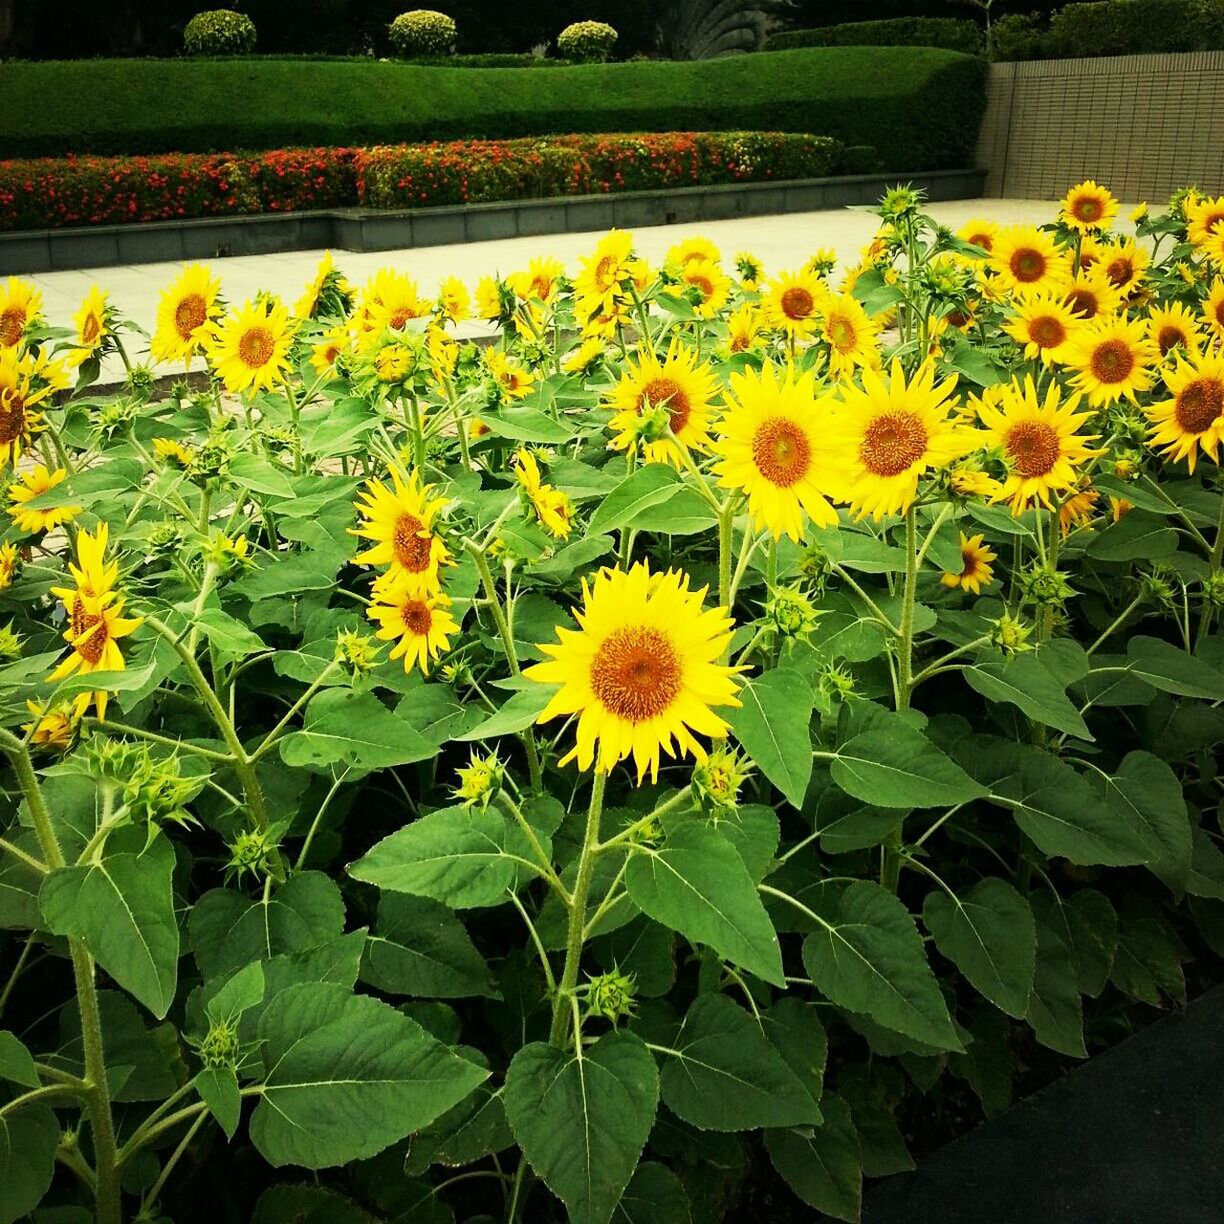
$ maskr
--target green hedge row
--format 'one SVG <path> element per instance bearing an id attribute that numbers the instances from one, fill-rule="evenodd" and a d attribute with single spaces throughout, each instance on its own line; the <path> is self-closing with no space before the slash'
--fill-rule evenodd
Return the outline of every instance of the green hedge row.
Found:
<path id="1" fill-rule="evenodd" d="M 993 57 L 997 60 L 1051 59 L 1212 50 L 1224 49 L 1224 0 L 1096 0 L 1070 4 L 1054 12 L 1047 23 L 1035 15 L 1006 15 L 996 22 L 993 31 Z"/>
<path id="2" fill-rule="evenodd" d="M 851 47 L 784 51 L 769 56 L 767 73 L 756 55 L 691 62 L 636 62 L 563 67 L 539 74 L 510 68 L 480 71 L 374 62 L 311 60 L 173 60 L 40 62 L 0 64 L 0 157 L 199 152 L 605 132 L 754 130 L 828 134 L 848 146 L 874 146 L 884 170 L 899 173 L 970 165 L 985 101 L 985 63 L 976 58 L 934 48 Z"/>
<path id="3" fill-rule="evenodd" d="M 907 17 L 891 19 L 860 21 L 810 29 L 792 30 L 771 35 L 765 48 L 770 51 L 800 48 L 839 46 L 913 46 L 938 47 L 973 55 L 980 55 L 984 48 L 983 36 L 977 24 L 971 20 L 951 18 Z"/>

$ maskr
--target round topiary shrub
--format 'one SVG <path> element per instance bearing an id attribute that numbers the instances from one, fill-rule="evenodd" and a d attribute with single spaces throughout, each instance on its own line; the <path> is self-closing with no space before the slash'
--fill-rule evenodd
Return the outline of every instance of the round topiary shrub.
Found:
<path id="1" fill-rule="evenodd" d="M 558 54 L 564 58 L 578 62 L 602 62 L 607 60 L 618 37 L 617 31 L 606 23 L 595 21 L 580 21 L 570 25 L 563 30 L 557 40 Z"/>
<path id="2" fill-rule="evenodd" d="M 404 58 L 443 56 L 452 54 L 455 48 L 457 33 L 456 24 L 450 16 L 433 10 L 415 10 L 399 14 L 389 25 L 388 32 L 390 40 L 397 54 Z"/>
<path id="3" fill-rule="evenodd" d="M 199 12 L 187 24 L 184 30 L 184 48 L 187 55 L 197 56 L 249 54 L 256 44 L 257 32 L 254 23 L 247 15 L 226 9 Z"/>

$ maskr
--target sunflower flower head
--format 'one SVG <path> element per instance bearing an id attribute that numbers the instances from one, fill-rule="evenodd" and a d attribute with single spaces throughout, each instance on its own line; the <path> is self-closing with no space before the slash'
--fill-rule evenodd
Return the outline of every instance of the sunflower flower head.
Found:
<path id="1" fill-rule="evenodd" d="M 51 492 L 67 478 L 66 469 L 60 468 L 53 472 L 41 464 L 27 470 L 9 488 L 10 503 L 8 513 L 21 531 L 30 534 L 52 530 L 72 520 L 83 507 L 71 505 L 62 505 L 40 508 L 30 505 L 38 498 Z"/>

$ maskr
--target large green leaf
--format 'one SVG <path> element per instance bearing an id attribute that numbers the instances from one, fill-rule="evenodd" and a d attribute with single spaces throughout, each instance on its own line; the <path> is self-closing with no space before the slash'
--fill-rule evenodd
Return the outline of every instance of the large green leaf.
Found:
<path id="1" fill-rule="evenodd" d="M 869 730 L 855 736 L 837 750 L 831 765 L 831 777 L 841 789 L 868 804 L 886 808 L 914 808 L 955 805 L 983 796 L 986 791 L 923 735 L 898 719 L 893 719 L 886 729 Z"/>
<path id="2" fill-rule="evenodd" d="M 0 1030 L 0 1080 L 5 1080 L 32 1088 L 38 1087 L 41 1082 L 32 1056 L 26 1046 L 9 1030 Z"/>
<path id="3" fill-rule="evenodd" d="M 158 833 L 139 853 L 119 846 L 144 843 L 144 831 L 126 830 L 127 838 L 112 837 L 105 856 L 86 865 L 74 865 L 54 871 L 45 878 L 40 893 L 40 908 L 51 932 L 81 939 L 102 968 L 160 1019 L 165 1016 L 175 996 L 179 950 L 179 933 L 174 911 L 172 879 L 176 856 L 168 839 Z"/>
<path id="4" fill-rule="evenodd" d="M 996 877 L 978 881 L 958 897 L 937 889 L 927 895 L 922 917 L 940 952 L 954 963 L 980 993 L 1009 1015 L 1019 1019 L 1025 1016 L 1035 973 L 1036 925 L 1028 901 L 1008 883 Z"/>
<path id="5" fill-rule="evenodd" d="M 631 900 L 646 914 L 695 943 L 707 944 L 724 958 L 780 987 L 784 982 L 781 957 L 776 934 L 743 861 L 730 842 L 714 828 L 692 822 L 675 828 L 660 849 L 636 847 L 626 869 L 625 883 Z"/>
<path id="6" fill-rule="evenodd" d="M 287 765 L 329 772 L 332 765 L 341 764 L 372 770 L 429 759 L 438 754 L 438 745 L 425 738 L 404 719 L 391 711 L 373 693 L 334 688 L 320 692 L 308 703 L 303 729 L 286 735 L 279 743 L 280 754 Z"/>
<path id="7" fill-rule="evenodd" d="M 613 1214 L 613 1224 L 691 1224 L 691 1210 L 688 1197 L 679 1178 L 664 1165 L 649 1161 L 639 1164 Z"/>
<path id="8" fill-rule="evenodd" d="M 457 741 L 480 741 L 503 735 L 519 733 L 532 726 L 551 698 L 552 690 L 550 686 L 532 684 L 532 687 L 513 693 L 501 708 L 470 729 L 454 737 Z"/>
<path id="9" fill-rule="evenodd" d="M 1174 694 L 1216 701 L 1224 700 L 1224 676 L 1204 659 L 1193 656 L 1163 640 L 1140 635 L 1130 637 L 1127 643 L 1127 665 L 1132 673 L 1158 689 Z"/>
<path id="10" fill-rule="evenodd" d="M 1072 1057 L 1084 1058 L 1087 1052 L 1084 1045 L 1081 1001 L 1076 982 L 1075 966 L 1067 946 L 1053 927 L 1039 922 L 1035 979 L 1026 1017 L 1039 1043 Z"/>
<path id="11" fill-rule="evenodd" d="M 825 1122 L 819 1127 L 800 1130 L 768 1130 L 765 1135 L 765 1145 L 776 1170 L 800 1199 L 817 1210 L 835 1218 L 855 1224 L 861 1216 L 862 1176 L 859 1138 L 847 1103 L 835 1094 L 828 1094 L 824 1102 Z"/>
<path id="12" fill-rule="evenodd" d="M 688 1011 L 680 1031 L 661 1066 L 662 1101 L 678 1116 L 703 1130 L 736 1131 L 771 1126 L 819 1124 L 822 1113 L 802 1081 L 750 1014 L 723 995 L 708 994 L 700 996 Z"/>
<path id="13" fill-rule="evenodd" d="M 842 892 L 833 919 L 807 936 L 803 946 L 803 962 L 815 986 L 831 1001 L 854 1012 L 865 1014 L 888 1028 L 927 1044 L 950 1050 L 962 1049 L 928 960 L 921 937 L 909 912 L 894 895 L 870 881 L 855 881 Z"/>
<path id="14" fill-rule="evenodd" d="M 564 1050 L 538 1041 L 520 1048 L 507 1069 L 503 1098 L 509 1123 L 528 1163 L 565 1205 L 572 1224 L 607 1224 L 632 1176 L 655 1119 L 659 1092 L 659 1074 L 653 1058 L 639 1037 L 616 1030 L 580 1050 Z"/>
<path id="15" fill-rule="evenodd" d="M 683 490 L 685 486 L 679 474 L 670 466 L 663 464 L 649 464 L 636 470 L 613 489 L 601 503 L 592 515 L 587 530 L 588 534 L 595 535 L 633 524 L 636 518 L 645 511 L 664 504 Z"/>
<path id="16" fill-rule="evenodd" d="M 1089 541 L 1086 550 L 1088 556 L 1104 561 L 1120 561 L 1151 560 L 1170 556 L 1178 548 L 1178 533 L 1161 517 L 1136 507 Z"/>
<path id="17" fill-rule="evenodd" d="M 1118 922 L 1116 913 L 1107 897 L 1098 890 L 1081 888 L 1065 898 L 1050 890 L 1040 890 L 1030 895 L 1030 903 L 1039 925 L 1050 927 L 1058 936 L 1069 952 L 1073 967 L 1073 978 L 1079 992 L 1096 998 L 1103 991 L 1111 971 L 1118 943 Z"/>
<path id="18" fill-rule="evenodd" d="M 1093 738 L 1077 709 L 1066 695 L 1065 686 L 1049 669 L 1041 655 L 1035 654 L 1018 654 L 1007 661 L 989 660 L 965 669 L 963 673 L 965 679 L 972 688 L 990 701 L 1015 704 L 1034 721 L 1085 740 Z"/>
<path id="19" fill-rule="evenodd" d="M 0 1224 L 10 1224 L 27 1216 L 39 1203 L 50 1187 L 54 1173 L 56 1153 L 62 1130 L 55 1114 L 44 1105 L 33 1104 L 0 1118 Z"/>
<path id="20" fill-rule="evenodd" d="M 265 1075 L 250 1126 L 251 1138 L 263 1157 L 275 1166 L 294 1164 L 316 1169 L 368 1158 L 404 1136 L 423 1127 L 469 1094 L 489 1073 L 441 1044 L 410 1018 L 386 1004 L 335 984 L 305 983 L 283 990 L 263 1012 L 258 1029 Z"/>
<path id="21" fill-rule="evenodd" d="M 519 866 L 505 850 L 512 833 L 504 817 L 493 811 L 477 811 L 458 806 L 431 812 L 383 839 L 348 869 L 353 877 L 392 892 L 401 892 L 432 898 L 454 908 L 472 908 L 501 904 L 518 877 Z"/>
<path id="22" fill-rule="evenodd" d="M 734 734 L 758 767 L 797 809 L 802 806 L 813 762 L 810 731 L 813 697 L 811 686 L 799 672 L 779 667 L 745 682 L 739 694 L 741 706 L 728 712 L 727 717 Z"/>

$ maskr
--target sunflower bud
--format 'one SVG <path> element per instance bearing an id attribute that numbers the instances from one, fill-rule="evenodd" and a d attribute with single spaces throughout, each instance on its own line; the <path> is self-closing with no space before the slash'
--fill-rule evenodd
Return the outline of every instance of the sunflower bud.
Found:
<path id="1" fill-rule="evenodd" d="M 829 664 L 822 669 L 818 677 L 819 691 L 832 700 L 843 701 L 855 694 L 855 681 L 852 672 L 846 667 L 835 664 Z"/>
<path id="2" fill-rule="evenodd" d="M 500 790 L 504 776 L 504 767 L 495 753 L 481 754 L 474 751 L 471 755 L 469 765 L 456 771 L 461 784 L 452 792 L 466 807 L 475 807 L 485 810 Z"/>
<path id="3" fill-rule="evenodd" d="M 129 392 L 135 399 L 141 402 L 147 401 L 155 386 L 157 377 L 152 368 L 145 366 L 133 366 L 129 371 L 126 385 Z"/>
<path id="4" fill-rule="evenodd" d="M 811 633 L 821 612 L 814 606 L 810 595 L 799 586 L 777 588 L 765 606 L 766 620 L 776 633 L 785 638 L 802 639 Z"/>
<path id="5" fill-rule="evenodd" d="M 998 648 L 1007 654 L 1016 654 L 1032 649 L 1028 642 L 1032 629 L 1021 621 L 1005 612 L 1004 615 L 991 622 L 990 641 Z"/>
<path id="6" fill-rule="evenodd" d="M 711 751 L 705 761 L 695 767 L 692 778 L 692 786 L 700 807 L 713 821 L 733 816 L 737 813 L 739 791 L 753 772 L 737 750 L 721 745 Z"/>
<path id="7" fill-rule="evenodd" d="M 609 972 L 590 978 L 585 990 L 586 1015 L 602 1017 L 614 1023 L 633 1014 L 634 1008 L 635 975 L 623 974 L 616 968 Z"/>
<path id="8" fill-rule="evenodd" d="M 14 631 L 11 622 L 4 626 L 0 626 L 0 660 L 8 661 L 20 658 L 22 651 L 22 637 Z"/>
<path id="9" fill-rule="evenodd" d="M 236 1020 L 214 1020 L 210 1025 L 208 1032 L 200 1042 L 197 1051 L 204 1067 L 217 1069 L 236 1068 L 240 1052 L 238 1025 Z"/>
<path id="10" fill-rule="evenodd" d="M 1215 608 L 1224 607 L 1224 570 L 1216 570 L 1202 580 L 1202 588 L 1203 596 L 1209 605 Z"/>
<path id="11" fill-rule="evenodd" d="M 335 655 L 336 660 L 343 663 L 353 677 L 368 675 L 378 665 L 380 648 L 373 637 L 355 630 L 342 630 L 337 633 Z"/>
<path id="12" fill-rule="evenodd" d="M 237 836 L 233 842 L 228 844 L 230 855 L 226 868 L 227 875 L 231 873 L 240 879 L 249 872 L 255 878 L 270 875 L 278 853 L 278 843 L 271 829 L 244 831 Z"/>
<path id="13" fill-rule="evenodd" d="M 1027 598 L 1042 607 L 1059 607 L 1067 600 L 1075 596 L 1075 592 L 1068 582 L 1064 573 L 1039 562 L 1035 563 L 1018 574 L 1018 582 Z"/>

